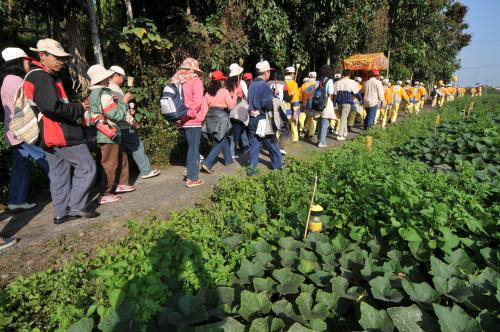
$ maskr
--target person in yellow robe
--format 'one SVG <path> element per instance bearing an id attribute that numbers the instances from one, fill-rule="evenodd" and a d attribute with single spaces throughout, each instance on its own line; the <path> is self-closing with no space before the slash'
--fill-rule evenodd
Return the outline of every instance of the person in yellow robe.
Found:
<path id="1" fill-rule="evenodd" d="M 284 99 L 285 104 L 287 108 L 287 115 L 289 120 L 291 133 L 291 142 L 299 142 L 298 123 L 300 111 L 300 90 L 296 81 L 295 80 L 295 67 L 287 67 L 285 70 L 286 76 L 285 76 Z"/>
<path id="2" fill-rule="evenodd" d="M 312 100 L 316 89 L 319 84 L 320 83 L 316 81 L 317 77 L 317 72 L 310 72 L 306 80 L 301 87 L 301 101 L 302 107 L 301 112 L 299 116 L 299 130 L 303 131 L 309 140 L 313 140 L 315 136 L 316 128 L 316 120 L 319 116 L 319 113 L 312 110 Z"/>
<path id="3" fill-rule="evenodd" d="M 420 82 L 419 85 L 419 91 L 421 95 L 420 103 L 419 107 L 419 111 L 423 109 L 425 102 L 425 101 L 427 97 L 427 90 L 425 87 L 425 86 L 424 82 Z"/>
<path id="4" fill-rule="evenodd" d="M 392 87 L 392 101 L 393 103 L 390 112 L 390 123 L 392 123 L 396 122 L 400 105 L 404 99 L 406 103 L 410 102 L 407 94 L 405 90 L 401 85 L 402 85 L 402 81 L 398 81 L 395 83 L 397 84 Z"/>
<path id="5" fill-rule="evenodd" d="M 418 113 L 419 111 L 419 107 L 421 96 L 419 89 L 419 88 L 420 87 L 415 85 L 409 89 L 408 97 L 409 99 L 409 103 L 407 103 L 407 105 L 406 110 L 408 114 L 412 114 L 413 112 Z"/>

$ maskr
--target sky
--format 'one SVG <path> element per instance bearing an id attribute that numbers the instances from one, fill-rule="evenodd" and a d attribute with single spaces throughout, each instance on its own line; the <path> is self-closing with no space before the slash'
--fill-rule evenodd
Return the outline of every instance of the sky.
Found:
<path id="1" fill-rule="evenodd" d="M 500 86 L 500 0 L 459 0 L 470 9 L 466 15 L 465 20 L 469 25 L 467 32 L 472 35 L 471 43 L 460 51 L 459 57 L 461 64 L 461 69 L 455 73 L 459 77 L 458 85 L 471 86 L 477 83 L 483 85 L 496 86 Z"/>

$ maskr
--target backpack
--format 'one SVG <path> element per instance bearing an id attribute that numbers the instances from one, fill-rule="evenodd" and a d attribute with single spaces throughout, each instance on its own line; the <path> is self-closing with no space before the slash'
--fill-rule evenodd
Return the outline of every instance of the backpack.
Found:
<path id="1" fill-rule="evenodd" d="M 173 83 L 168 83 L 163 90 L 160 102 L 161 110 L 161 114 L 169 121 L 177 121 L 184 117 L 187 112 L 187 108 L 183 101 L 182 90 L 182 86 L 180 87 Z"/>
<path id="2" fill-rule="evenodd" d="M 320 84 L 316 89 L 314 93 L 314 95 L 312 99 L 312 109 L 319 112 L 322 112 L 326 106 L 327 99 L 328 97 L 326 91 L 326 85 L 328 78 L 325 77 L 320 83 Z"/>
<path id="3" fill-rule="evenodd" d="M 28 72 L 25 77 L 22 85 L 18 89 L 14 97 L 14 107 L 15 109 L 13 118 L 9 125 L 9 128 L 15 138 L 29 144 L 33 144 L 38 140 L 39 132 L 40 134 L 38 123 L 39 119 L 35 113 L 32 107 L 36 105 L 34 103 L 30 104 L 24 92 L 24 82 L 30 73 L 43 69 L 35 69 Z"/>
<path id="4" fill-rule="evenodd" d="M 437 94 L 436 89 L 433 89 L 430 95 L 432 96 L 430 97 L 435 97 Z"/>

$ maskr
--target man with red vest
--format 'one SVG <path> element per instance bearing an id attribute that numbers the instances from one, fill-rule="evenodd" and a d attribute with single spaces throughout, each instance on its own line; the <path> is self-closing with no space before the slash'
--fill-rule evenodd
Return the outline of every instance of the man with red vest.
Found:
<path id="1" fill-rule="evenodd" d="M 87 218 L 93 218 L 99 216 L 97 212 L 87 209 L 89 193 L 94 182 L 96 171 L 96 165 L 87 147 L 79 121 L 88 107 L 88 103 L 69 102 L 61 81 L 58 77 L 58 73 L 64 68 L 66 59 L 72 55 L 65 52 L 59 42 L 51 39 L 43 39 L 38 41 L 37 48 L 29 48 L 38 53 L 40 61 L 33 61 L 24 84 L 24 91 L 35 111 L 38 115 L 40 131 L 39 145 L 44 148 L 49 166 L 50 189 L 53 202 L 54 223 L 59 224 L 82 217 Z"/>

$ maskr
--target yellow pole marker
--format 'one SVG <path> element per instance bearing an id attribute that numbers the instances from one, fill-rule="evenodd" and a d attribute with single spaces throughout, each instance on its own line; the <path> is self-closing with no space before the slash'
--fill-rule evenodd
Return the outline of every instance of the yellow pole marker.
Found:
<path id="1" fill-rule="evenodd" d="M 373 143 L 373 137 L 371 136 L 365 136 L 364 145 L 365 143 L 365 148 L 370 152 L 372 151 Z"/>
<path id="2" fill-rule="evenodd" d="M 313 205 L 316 192 L 317 185 L 317 181 L 318 177 L 316 175 L 314 181 L 312 196 L 308 211 L 308 215 L 307 217 L 305 230 L 304 235 L 304 241 L 307 237 L 307 236 L 309 225 L 310 218 L 311 212 L 311 208 Z"/>

